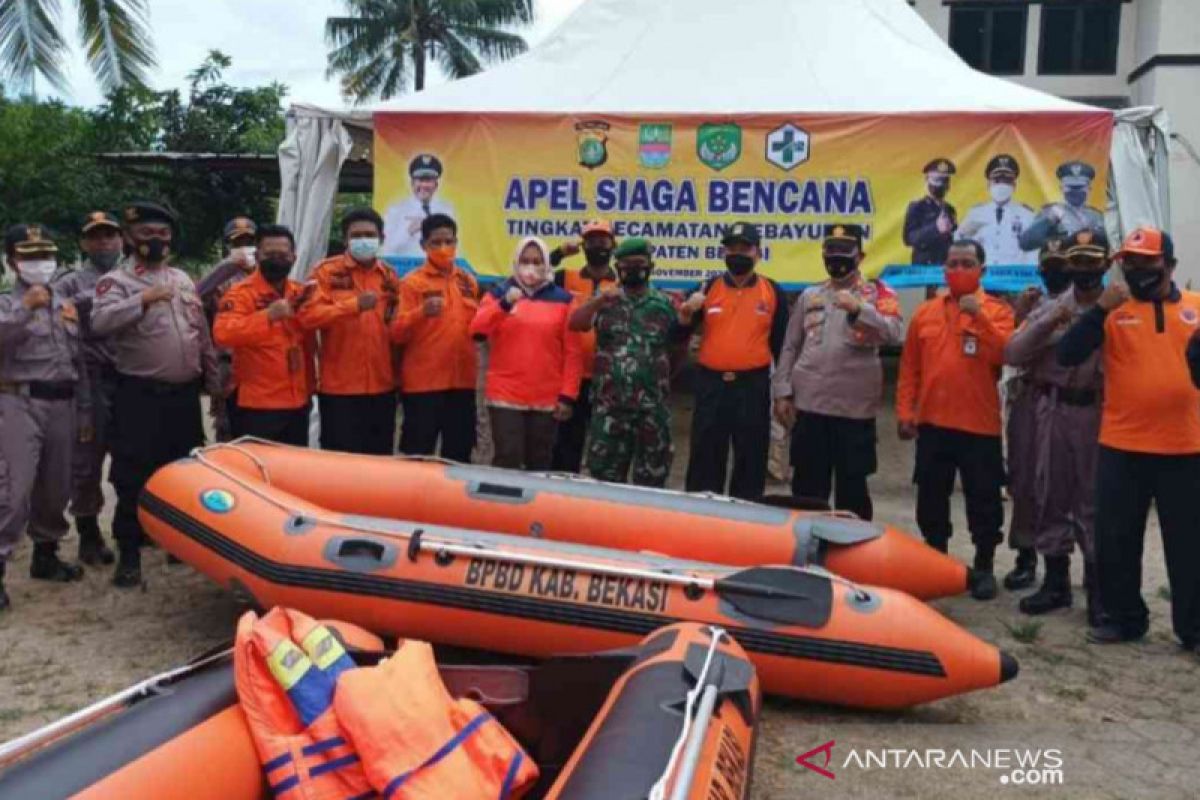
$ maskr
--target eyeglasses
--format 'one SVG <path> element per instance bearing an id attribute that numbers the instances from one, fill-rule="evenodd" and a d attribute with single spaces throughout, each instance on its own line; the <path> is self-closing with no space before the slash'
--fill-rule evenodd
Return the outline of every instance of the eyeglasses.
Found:
<path id="1" fill-rule="evenodd" d="M 629 270 L 646 269 L 650 266 L 649 262 L 643 261 L 634 261 L 620 260 L 617 265 L 617 270 Z"/>
<path id="2" fill-rule="evenodd" d="M 974 259 L 951 259 L 946 262 L 946 268 L 951 270 L 960 269 L 974 269 L 979 267 L 980 263 Z"/>
<path id="3" fill-rule="evenodd" d="M 1072 256 L 1068 262 L 1071 268 L 1075 270 L 1080 270 L 1093 271 L 1104 267 L 1106 263 L 1104 258 L 1084 256 Z"/>

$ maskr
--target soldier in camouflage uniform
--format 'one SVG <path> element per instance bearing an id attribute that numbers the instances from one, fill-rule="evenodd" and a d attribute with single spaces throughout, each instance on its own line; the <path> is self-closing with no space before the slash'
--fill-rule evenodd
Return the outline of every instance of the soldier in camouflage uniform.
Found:
<path id="1" fill-rule="evenodd" d="M 596 331 L 596 348 L 592 395 L 594 408 L 585 460 L 588 472 L 596 479 L 655 487 L 665 486 L 673 458 L 668 404 L 673 348 L 671 333 L 678 311 L 667 295 L 650 287 L 649 278 L 653 266 L 650 243 L 641 237 L 625 240 L 614 253 L 621 288 L 608 287 L 575 310 L 569 322 L 574 331 Z"/>

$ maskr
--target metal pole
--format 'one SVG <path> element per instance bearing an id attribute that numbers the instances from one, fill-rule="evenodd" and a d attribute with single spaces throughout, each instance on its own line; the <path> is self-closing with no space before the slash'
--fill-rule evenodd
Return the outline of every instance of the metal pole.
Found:
<path id="1" fill-rule="evenodd" d="M 710 684 L 705 689 L 700 702 L 700 706 L 693 724 L 679 771 L 671 793 L 671 800 L 687 800 L 697 769 L 704 741 L 707 735 L 710 722 L 713 715 L 718 694 L 718 687 Z"/>

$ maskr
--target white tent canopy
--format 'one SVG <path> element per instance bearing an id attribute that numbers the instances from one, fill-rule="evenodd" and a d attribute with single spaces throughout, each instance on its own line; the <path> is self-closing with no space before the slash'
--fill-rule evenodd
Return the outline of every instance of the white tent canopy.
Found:
<path id="1" fill-rule="evenodd" d="M 340 165 L 329 148 L 303 140 L 314 135 L 336 143 L 340 124 L 369 127 L 375 113 L 589 113 L 659 114 L 976 113 L 1078 112 L 1089 107 L 977 72 L 966 65 L 903 0 L 588 0 L 543 42 L 526 54 L 473 77 L 445 84 L 366 110 L 335 111 L 295 105 L 289 114 L 289 136 L 283 147 L 281 220 L 328 219 L 319 209 L 332 207 Z M 301 270 L 312 266 L 326 228 L 301 231 Z M 301 197 L 307 205 L 303 215 L 291 206 Z"/>

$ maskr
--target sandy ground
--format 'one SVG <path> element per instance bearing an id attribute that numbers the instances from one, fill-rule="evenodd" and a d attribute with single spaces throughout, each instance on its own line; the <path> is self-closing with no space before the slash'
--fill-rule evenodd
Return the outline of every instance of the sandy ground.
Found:
<path id="1" fill-rule="evenodd" d="M 1078 608 L 1046 617 L 1033 627 L 1016 611 L 1018 596 L 1004 593 L 994 602 L 979 603 L 965 597 L 938 602 L 938 609 L 982 637 L 1012 652 L 1021 661 L 1021 676 L 1000 688 L 935 703 L 900 714 L 873 714 L 769 700 L 761 729 L 752 797 L 759 799 L 812 797 L 837 798 L 953 797 L 963 800 L 1009 795 L 1085 798 L 1200 797 L 1200 659 L 1180 652 L 1171 635 L 1161 545 L 1155 524 L 1148 536 L 1143 587 L 1153 615 L 1151 634 L 1140 644 L 1102 647 L 1085 644 L 1082 592 L 1077 589 Z M 167 566 L 161 550 L 146 552 L 146 590 L 119 593 L 108 586 L 109 570 L 90 570 L 84 583 L 68 586 L 36 585 L 27 579 L 28 543 L 24 544 L 8 574 L 15 611 L 0 618 L 0 741 L 28 731 L 146 676 L 179 663 L 228 638 L 238 611 L 231 597 L 185 566 Z M 880 422 L 880 471 L 872 483 L 878 518 L 913 532 L 912 447 L 897 440 L 890 411 Z M 1015 786 L 1010 778 L 1015 749 L 1062 752 L 1061 786 L 1032 788 Z M 960 760 L 945 768 L 922 768 L 908 753 L 914 749 L 928 762 L 927 749 L 992 759 L 993 767 L 962 768 Z M 795 757 L 832 740 L 831 779 L 797 766 Z M 677 458 L 673 484 L 679 485 L 685 464 L 689 399 L 682 395 L 676 404 Z M 971 553 L 960 501 L 956 500 L 954 552 L 966 561 Z M 901 766 L 867 768 L 869 752 L 900 749 Z M 1001 574 L 1011 566 L 1008 551 L 998 557 Z M 1077 564 L 1072 577 L 1077 587 L 1081 576 Z M 74 535 L 64 549 L 74 553 Z"/>

